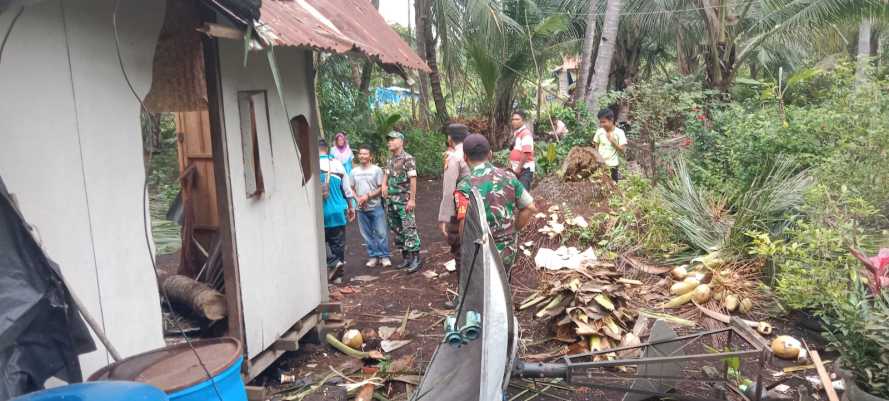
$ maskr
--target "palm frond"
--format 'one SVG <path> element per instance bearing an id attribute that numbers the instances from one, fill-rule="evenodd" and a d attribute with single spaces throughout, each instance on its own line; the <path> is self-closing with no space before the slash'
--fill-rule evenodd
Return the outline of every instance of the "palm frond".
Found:
<path id="1" fill-rule="evenodd" d="M 683 234 L 689 244 L 707 253 L 720 252 L 740 253 L 747 242 L 746 233 L 755 230 L 774 232 L 781 230 L 794 212 L 803 204 L 804 195 L 813 182 L 807 170 L 798 171 L 796 163 L 788 159 L 778 159 L 768 172 L 758 177 L 737 197 L 730 204 L 726 195 L 715 195 L 694 184 L 685 160 L 681 158 L 675 162 L 675 175 L 660 187 L 659 192 L 668 210 L 676 215 L 674 224 Z"/>
<path id="2" fill-rule="evenodd" d="M 693 182 L 685 160 L 681 158 L 676 161 L 674 176 L 662 184 L 659 192 L 665 203 L 666 208 L 675 215 L 674 225 L 680 230 L 691 245 L 709 253 L 722 250 L 727 242 L 733 222 L 723 208 L 725 203 L 724 198 L 716 198 L 705 190 L 696 186 Z"/>

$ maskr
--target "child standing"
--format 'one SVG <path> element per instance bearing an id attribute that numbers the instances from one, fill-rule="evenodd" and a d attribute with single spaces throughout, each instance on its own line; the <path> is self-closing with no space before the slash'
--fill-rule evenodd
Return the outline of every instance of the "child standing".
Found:
<path id="1" fill-rule="evenodd" d="M 619 170 L 620 161 L 619 154 L 624 152 L 627 142 L 625 132 L 620 128 L 616 127 L 615 122 L 615 115 L 611 109 L 605 108 L 600 111 L 597 115 L 600 127 L 596 132 L 593 141 L 597 146 L 597 150 L 604 160 L 606 165 L 610 170 L 612 179 L 616 184 L 621 178 Z"/>
<path id="2" fill-rule="evenodd" d="M 388 230 L 385 211 L 381 200 L 381 196 L 384 174 L 380 167 L 372 163 L 372 151 L 368 145 L 359 146 L 358 157 L 359 164 L 353 167 L 351 174 L 352 181 L 358 204 L 358 216 L 360 232 L 366 244 L 368 255 L 367 267 L 376 267 L 379 262 L 384 267 L 391 266 L 388 238 Z"/>

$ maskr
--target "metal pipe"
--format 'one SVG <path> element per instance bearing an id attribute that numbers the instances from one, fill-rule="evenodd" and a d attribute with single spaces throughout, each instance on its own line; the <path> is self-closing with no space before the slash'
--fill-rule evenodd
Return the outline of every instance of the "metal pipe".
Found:
<path id="1" fill-rule="evenodd" d="M 569 365 L 560 363 L 548 363 L 517 361 L 513 370 L 512 375 L 514 377 L 529 378 L 567 378 L 570 372 Z"/>

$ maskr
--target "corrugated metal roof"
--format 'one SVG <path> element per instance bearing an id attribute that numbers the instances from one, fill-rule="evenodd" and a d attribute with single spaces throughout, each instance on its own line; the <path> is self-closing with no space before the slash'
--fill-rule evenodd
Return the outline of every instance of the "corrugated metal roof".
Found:
<path id="1" fill-rule="evenodd" d="M 263 0 L 261 8 L 261 15 L 257 30 L 262 36 L 277 46 L 311 47 L 336 53 L 359 52 L 386 65 L 397 65 L 405 68 L 429 71 L 428 66 L 398 34 L 388 25 L 369 0 Z"/>

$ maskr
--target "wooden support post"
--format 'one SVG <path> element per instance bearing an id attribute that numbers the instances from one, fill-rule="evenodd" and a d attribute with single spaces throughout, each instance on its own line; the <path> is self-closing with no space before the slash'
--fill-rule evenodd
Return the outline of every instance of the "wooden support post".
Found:
<path id="1" fill-rule="evenodd" d="M 245 386 L 247 396 L 248 401 L 265 401 L 267 397 L 267 391 L 266 387 L 262 386 L 249 386 Z"/>
<path id="2" fill-rule="evenodd" d="M 237 338 L 242 344 L 246 344 L 242 301 L 241 296 L 239 268 L 237 258 L 236 238 L 233 223 L 233 213 L 231 209 L 231 192 L 229 184 L 229 164 L 225 131 L 221 79 L 217 38 L 202 37 L 205 68 L 209 118 L 214 171 L 216 184 L 219 215 L 219 239 L 223 245 L 222 259 L 225 294 L 228 314 L 228 335 Z M 203 7 L 204 21 L 215 21 L 215 12 Z"/>

